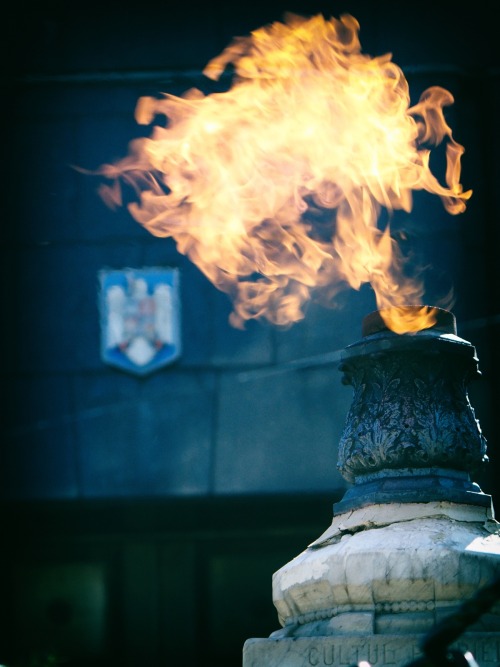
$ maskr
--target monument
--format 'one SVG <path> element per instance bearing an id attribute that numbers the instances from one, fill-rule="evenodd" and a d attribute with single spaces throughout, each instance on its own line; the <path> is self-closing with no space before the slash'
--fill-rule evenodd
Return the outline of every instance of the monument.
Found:
<path id="1" fill-rule="evenodd" d="M 243 646 L 243 667 L 348 667 L 362 663 L 375 667 L 403 667 L 422 657 L 423 641 L 445 622 L 452 622 L 468 600 L 500 580 L 500 524 L 495 519 L 491 495 L 484 494 L 472 477 L 487 460 L 486 442 L 468 396 L 469 382 L 480 375 L 475 347 L 457 335 L 455 316 L 449 311 L 437 308 L 434 326 L 413 333 L 397 334 L 386 327 L 382 311 L 376 311 L 363 319 L 362 339 L 344 349 L 340 366 L 344 382 L 353 386 L 353 398 L 339 445 L 338 469 L 351 486 L 333 509 L 333 522 L 312 544 L 272 576 L 273 600 L 281 627 L 266 638 L 249 638 Z M 483 667 L 497 667 L 500 663 L 500 604 L 495 597 L 459 638 L 449 633 L 453 643 L 435 650 L 442 651 L 442 665 L 447 664 L 449 648 Z"/>

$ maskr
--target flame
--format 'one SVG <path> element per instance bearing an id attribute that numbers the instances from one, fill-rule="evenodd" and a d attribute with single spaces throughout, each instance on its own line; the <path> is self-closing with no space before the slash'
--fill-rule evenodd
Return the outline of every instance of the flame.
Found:
<path id="1" fill-rule="evenodd" d="M 122 205 L 119 181 L 134 186 L 138 200 L 129 205 L 130 214 L 153 235 L 174 238 L 179 252 L 188 256 L 217 288 L 229 294 L 233 304 L 230 323 L 242 329 L 248 319 L 263 318 L 277 325 L 288 325 L 303 318 L 305 306 L 311 298 L 333 306 L 339 291 L 371 284 L 380 310 L 421 303 L 425 288 L 420 278 L 405 276 L 405 260 L 388 227 L 379 222 L 384 210 L 388 221 L 395 210 L 411 211 L 414 190 L 425 190 L 440 197 L 446 210 L 453 215 L 463 212 L 472 191 L 464 192 L 460 183 L 460 160 L 464 150 L 453 138 L 442 109 L 455 101 L 450 93 L 439 87 L 429 88 L 411 108 L 408 82 L 390 54 L 374 58 L 362 53 L 358 37 L 359 23 L 349 14 L 327 20 L 321 14 L 309 18 L 287 13 L 284 19 L 253 31 L 248 37 L 239 37 L 205 67 L 204 75 L 216 81 L 230 65 L 234 73 L 229 91 L 206 95 L 194 88 L 180 97 L 165 93 L 159 100 L 148 96 L 137 101 L 136 119 L 139 124 L 155 123 L 150 136 L 130 143 L 128 156 L 113 165 L 104 165 L 98 171 L 113 182 L 100 190 L 110 205 Z M 425 328 L 432 322 L 432 309 L 421 307 L 421 319 L 399 317 L 387 324 L 399 333 Z M 446 147 L 445 186 L 432 174 L 429 164 L 432 149 L 444 142 Z"/>
<path id="2" fill-rule="evenodd" d="M 434 307 L 426 306 L 417 307 L 413 309 L 403 306 L 398 306 L 379 311 L 382 318 L 386 326 L 397 334 L 410 333 L 415 333 L 422 330 L 431 328 L 437 321 L 439 309 Z"/>

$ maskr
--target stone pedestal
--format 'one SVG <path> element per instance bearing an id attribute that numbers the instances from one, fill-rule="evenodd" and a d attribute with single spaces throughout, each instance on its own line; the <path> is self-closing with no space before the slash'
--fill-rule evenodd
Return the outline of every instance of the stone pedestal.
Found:
<path id="1" fill-rule="evenodd" d="M 247 667 L 350 667 L 364 661 L 368 662 L 371 667 L 399 667 L 410 663 L 422 655 L 420 648 L 422 635 L 408 633 L 404 635 L 356 635 L 337 637 L 305 637 L 285 639 L 248 639 L 243 648 L 243 664 Z M 467 651 L 471 652 L 480 667 L 497 667 L 500 663 L 500 638 L 497 633 L 465 633 L 461 639 L 452 645 L 463 654 Z"/>
<path id="2" fill-rule="evenodd" d="M 274 667 L 351 666 L 362 660 L 368 661 L 372 667 L 403 667 L 421 655 L 421 644 L 427 633 L 460 608 L 461 604 L 500 575 L 500 544 L 499 525 L 492 516 L 491 508 L 444 502 L 371 505 L 335 516 L 330 527 L 303 552 L 273 575 L 273 598 L 282 627 L 268 638 L 248 640 L 243 647 L 243 667 Z M 497 667 L 500 663 L 500 605 L 482 616 L 454 645 L 462 651 L 471 651 L 481 667 Z"/>
<path id="3" fill-rule="evenodd" d="M 434 330 L 398 336 L 384 329 L 381 319 L 371 315 L 364 339 L 346 349 L 342 366 L 345 381 L 354 386 L 354 397 L 339 448 L 338 468 L 353 486 L 334 507 L 332 523 L 319 538 L 272 576 L 273 600 L 281 627 L 266 638 L 246 640 L 243 651 L 243 667 L 350 667 L 366 660 L 371 667 L 405 667 L 421 655 L 424 638 L 462 611 L 465 602 L 500 578 L 500 524 L 495 520 L 491 498 L 470 480 L 469 471 L 486 461 L 486 443 L 468 400 L 466 383 L 479 373 L 474 347 L 456 335 L 454 316 L 444 310 Z M 494 601 L 485 612 L 470 621 L 460 634 L 449 639 L 448 648 L 454 646 L 462 653 L 469 650 L 481 667 L 498 667 L 500 663 L 500 602 Z"/>

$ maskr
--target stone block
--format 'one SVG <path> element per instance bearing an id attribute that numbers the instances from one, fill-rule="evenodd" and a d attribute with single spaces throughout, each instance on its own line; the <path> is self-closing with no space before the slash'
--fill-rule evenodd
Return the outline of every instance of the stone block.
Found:
<path id="1" fill-rule="evenodd" d="M 327 491 L 334 493 L 346 485 L 335 468 L 336 448 L 345 413 L 341 401 L 337 402 L 330 368 L 310 369 L 301 373 L 265 374 L 245 377 L 245 373 L 223 375 L 219 386 L 220 394 L 219 402 L 217 451 L 215 471 L 216 493 L 320 492 Z M 255 396 L 260 396 L 257 407 Z"/>
<path id="2" fill-rule="evenodd" d="M 182 495 L 196 495 L 209 492 L 210 478 L 213 387 L 211 375 L 202 375 L 196 378 L 179 373 L 153 375 L 145 381 L 121 376 L 81 378 L 77 385 L 76 395 L 80 409 L 79 432 L 79 457 L 83 495 L 87 497 Z"/>
<path id="3" fill-rule="evenodd" d="M 61 376 L 15 379 L 9 382 L 3 404 L 5 418 L 0 451 L 0 497 L 12 499 L 40 499 L 73 498 L 78 494 L 78 477 L 76 464 L 74 432 L 71 425 L 69 387 L 67 379 Z"/>
<path id="4" fill-rule="evenodd" d="M 411 661 L 421 656 L 420 643 L 425 635 L 409 634 L 380 636 L 374 635 L 356 636 L 273 639 L 252 638 L 246 641 L 243 648 L 243 667 L 350 667 L 361 661 L 368 661 L 371 667 L 404 667 Z M 498 667 L 500 656 L 500 636 L 496 633 L 471 633 L 465 635 L 452 646 L 463 652 L 470 651 L 481 667 Z"/>

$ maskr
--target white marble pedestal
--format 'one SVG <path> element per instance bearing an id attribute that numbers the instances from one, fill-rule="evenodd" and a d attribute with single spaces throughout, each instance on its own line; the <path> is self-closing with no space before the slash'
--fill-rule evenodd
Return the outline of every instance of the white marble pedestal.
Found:
<path id="1" fill-rule="evenodd" d="M 492 509 L 483 506 L 437 501 L 425 503 L 390 503 L 371 505 L 334 516 L 331 526 L 305 550 L 273 575 L 273 599 L 281 627 L 268 638 L 246 640 L 243 652 L 243 667 L 349 667 L 365 659 L 373 667 L 403 667 L 420 655 L 419 646 L 426 633 L 458 609 L 480 589 L 500 576 L 500 524 L 494 519 Z M 456 642 L 462 651 L 470 650 L 481 667 L 497 667 L 500 663 L 500 605 L 496 604 Z"/>

